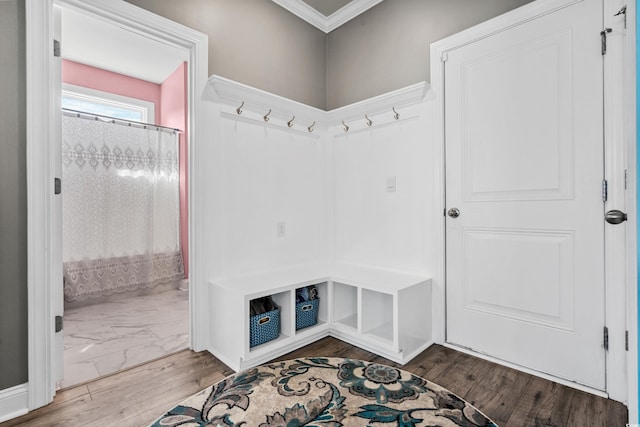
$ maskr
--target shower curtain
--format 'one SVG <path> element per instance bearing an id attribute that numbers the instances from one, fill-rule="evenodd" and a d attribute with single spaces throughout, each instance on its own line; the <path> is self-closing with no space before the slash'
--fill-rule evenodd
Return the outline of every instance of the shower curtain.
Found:
<path id="1" fill-rule="evenodd" d="M 156 128 L 147 128 L 63 115 L 63 261 L 65 301 L 82 301 L 129 290 L 153 287 L 162 283 L 177 282 L 185 276 L 179 236 L 180 223 L 179 202 L 178 134 Z"/>

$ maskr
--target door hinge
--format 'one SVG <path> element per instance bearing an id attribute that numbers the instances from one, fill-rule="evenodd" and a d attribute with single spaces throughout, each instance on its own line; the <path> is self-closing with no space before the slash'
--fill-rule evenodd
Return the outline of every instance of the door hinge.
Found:
<path id="1" fill-rule="evenodd" d="M 603 202 L 607 202 L 608 198 L 608 182 L 606 179 L 602 181 L 602 200 Z"/>
<path id="2" fill-rule="evenodd" d="M 625 331 L 625 350 L 628 351 L 629 351 L 629 330 Z"/>
<path id="3" fill-rule="evenodd" d="M 61 44 L 59 40 L 55 40 L 54 38 L 53 43 L 53 51 L 54 57 L 60 57 L 61 55 Z"/>
<path id="4" fill-rule="evenodd" d="M 601 55 L 605 55 L 607 51 L 607 34 L 612 32 L 612 28 L 605 28 L 604 30 L 600 32 L 601 40 Z"/>
<path id="5" fill-rule="evenodd" d="M 605 326 L 603 329 L 603 348 L 606 350 L 610 349 L 609 348 L 609 336 L 608 327 Z"/>
<path id="6" fill-rule="evenodd" d="M 441 57 L 441 62 L 446 62 L 448 59 L 448 52 L 444 51 L 446 52 L 442 52 Z"/>
<path id="7" fill-rule="evenodd" d="M 61 179 L 56 177 L 55 179 L 54 177 L 54 194 L 58 195 L 59 194 L 61 193 Z"/>
<path id="8" fill-rule="evenodd" d="M 63 330 L 63 317 L 61 316 L 55 316 L 55 332 L 57 333 Z"/>

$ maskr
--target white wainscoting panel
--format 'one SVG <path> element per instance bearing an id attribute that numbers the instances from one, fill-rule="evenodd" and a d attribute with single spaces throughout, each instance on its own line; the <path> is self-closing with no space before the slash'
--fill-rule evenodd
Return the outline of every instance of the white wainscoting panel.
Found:
<path id="1" fill-rule="evenodd" d="M 431 116 L 428 103 L 395 109 L 400 113 L 400 119 L 394 120 L 391 108 L 385 113 L 368 116 L 374 124 L 368 128 L 364 120 L 352 125 L 346 133 L 340 124 L 332 134 L 334 160 L 332 175 L 333 187 L 335 258 L 337 262 L 360 264 L 405 271 L 422 272 L 430 271 L 433 264 L 433 223 L 436 213 L 433 207 L 433 146 L 430 129 Z"/>

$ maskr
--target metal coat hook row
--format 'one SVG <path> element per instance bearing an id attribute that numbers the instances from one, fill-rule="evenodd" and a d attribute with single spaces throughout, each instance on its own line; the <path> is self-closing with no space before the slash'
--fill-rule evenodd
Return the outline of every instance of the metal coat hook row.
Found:
<path id="1" fill-rule="evenodd" d="M 238 115 L 242 114 L 243 111 L 242 108 L 244 106 L 245 102 L 243 100 L 241 104 L 236 110 L 236 112 Z"/>
<path id="2" fill-rule="evenodd" d="M 369 118 L 367 114 L 365 114 L 365 117 L 367 121 L 366 123 L 368 127 L 371 127 L 373 123 L 371 119 Z"/>
<path id="3" fill-rule="evenodd" d="M 289 128 L 293 127 L 293 123 L 295 119 L 295 116 L 293 116 L 291 120 L 287 122 L 287 125 Z"/>
<path id="4" fill-rule="evenodd" d="M 392 107 L 392 109 L 394 113 L 394 118 L 395 120 L 399 120 L 400 116 L 398 112 L 395 109 L 395 107 Z"/>
<path id="5" fill-rule="evenodd" d="M 307 128 L 309 133 L 312 133 L 314 131 L 314 127 L 316 123 L 315 121 Z"/>
<path id="6" fill-rule="evenodd" d="M 343 119 L 342 122 L 343 128 L 345 133 L 349 131 L 349 126 L 346 124 L 345 123 Z"/>
<path id="7" fill-rule="evenodd" d="M 263 117 L 264 121 L 267 122 L 269 121 L 270 117 L 269 117 L 272 111 L 270 108 L 269 110 Z"/>

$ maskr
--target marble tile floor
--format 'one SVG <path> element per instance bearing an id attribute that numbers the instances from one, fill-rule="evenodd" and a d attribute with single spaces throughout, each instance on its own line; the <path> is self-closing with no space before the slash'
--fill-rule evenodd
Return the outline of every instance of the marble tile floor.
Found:
<path id="1" fill-rule="evenodd" d="M 65 310 L 64 319 L 64 379 L 61 384 L 62 388 L 69 387 L 171 354 L 188 347 L 188 326 L 189 312 L 187 291 L 177 289 L 144 296 L 125 296 L 103 303 Z"/>

